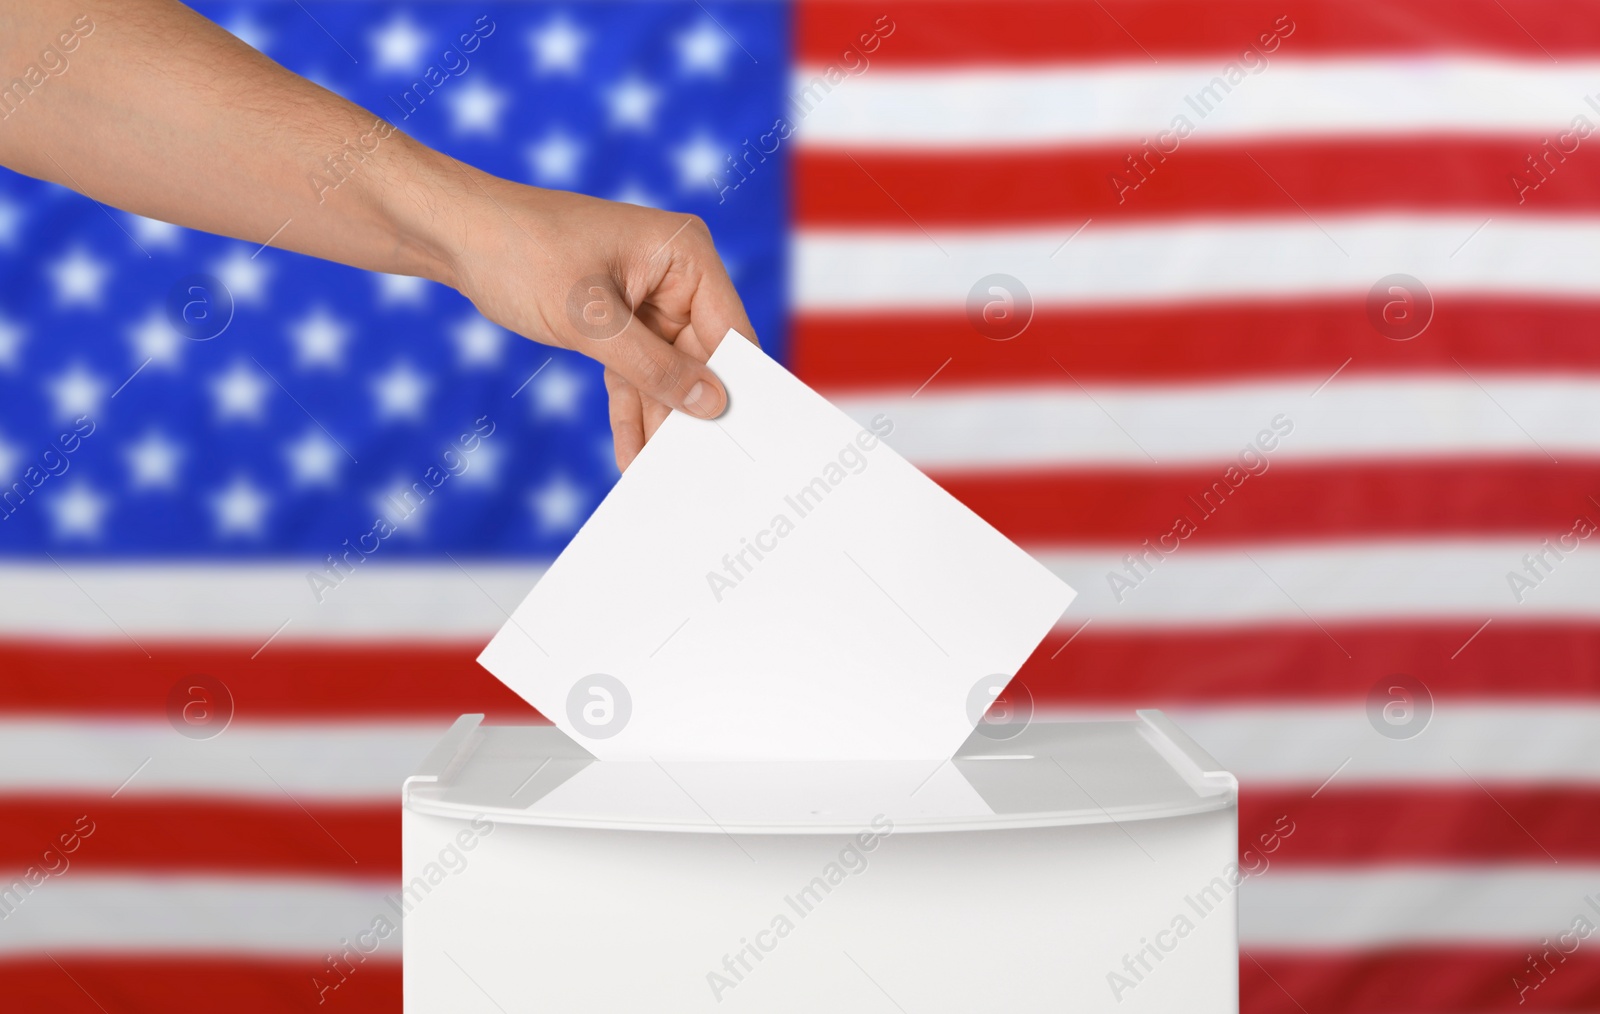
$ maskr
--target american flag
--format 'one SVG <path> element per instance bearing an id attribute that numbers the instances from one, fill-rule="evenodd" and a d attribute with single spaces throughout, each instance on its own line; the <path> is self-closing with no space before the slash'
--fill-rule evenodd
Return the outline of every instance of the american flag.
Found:
<path id="1" fill-rule="evenodd" d="M 724 3 L 258 2 L 199 5 L 249 44 L 461 159 L 513 179 L 702 214 L 769 350 L 858 418 L 889 412 L 899 450 L 1068 580 L 1081 596 L 1019 676 L 1039 711 L 1105 716 L 1160 706 L 1242 780 L 1241 846 L 1291 821 L 1295 829 L 1241 889 L 1241 1007 L 1250 1014 L 1600 1009 L 1600 918 L 1600 491 L 1596 326 L 1600 8 L 1550 0 L 1160 0 Z M 6 1009 L 52 1011 L 398 1009 L 398 941 L 353 966 L 331 963 L 399 881 L 398 785 L 456 714 L 538 720 L 472 660 L 615 478 L 594 364 L 495 329 L 453 292 L 139 219 L 44 183 L 0 179 L 0 471 L 8 491 L 0 537 L 0 968 Z M 450 47 L 492 23 L 470 59 Z M 435 491 L 408 504 L 404 490 L 431 473 Z"/>

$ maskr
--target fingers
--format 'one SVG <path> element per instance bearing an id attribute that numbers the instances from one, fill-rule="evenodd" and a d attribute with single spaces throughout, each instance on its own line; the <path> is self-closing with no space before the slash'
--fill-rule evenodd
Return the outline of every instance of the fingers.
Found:
<path id="1" fill-rule="evenodd" d="M 617 373 L 645 397 L 699 418 L 710 419 L 720 415 L 727 403 L 726 392 L 714 373 L 698 358 L 664 339 L 635 317 L 616 337 L 595 344 L 594 356 Z"/>
<path id="2" fill-rule="evenodd" d="M 692 298 L 690 324 L 708 355 L 715 350 L 730 328 L 759 346 L 759 341 L 739 296 L 711 240 L 710 233 L 700 223 L 700 249 L 703 260 L 701 278 Z"/>
<path id="3" fill-rule="evenodd" d="M 642 263 L 648 267 L 618 275 L 597 274 L 585 277 L 569 292 L 566 310 L 571 325 L 588 340 L 573 346 L 605 365 L 618 464 L 625 469 L 674 408 L 701 419 L 714 419 L 727 408 L 727 392 L 706 362 L 730 328 L 755 341 L 752 324 L 701 219 L 689 218 Z"/>
<path id="4" fill-rule="evenodd" d="M 703 221 L 693 216 L 674 216 L 681 222 L 671 240 L 650 259 L 664 270 L 646 300 L 636 308 L 648 326 L 703 360 L 708 359 L 731 328 L 759 345 L 750 320 Z"/>
<path id="5" fill-rule="evenodd" d="M 665 405 L 652 399 L 648 399 L 643 402 L 644 433 L 646 441 L 653 437 L 662 424 L 669 416 L 671 410 Z"/>
<path id="6" fill-rule="evenodd" d="M 637 390 L 619 374 L 607 368 L 604 372 L 604 380 L 608 395 L 610 417 L 616 460 L 619 470 L 625 470 L 637 456 L 642 449 L 646 439 L 644 424 L 644 407 Z"/>

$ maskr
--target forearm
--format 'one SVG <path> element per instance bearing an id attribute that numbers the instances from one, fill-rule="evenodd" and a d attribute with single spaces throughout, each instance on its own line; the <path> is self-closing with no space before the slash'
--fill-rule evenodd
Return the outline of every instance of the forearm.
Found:
<path id="1" fill-rule="evenodd" d="M 480 175 L 398 132 L 373 114 L 286 70 L 173 0 L 116 0 L 110 3 L 48 0 L 0 0 L 0 162 L 23 173 L 73 187 L 106 204 L 194 228 L 272 245 L 377 271 L 420 275 L 453 285 L 451 254 L 460 242 L 462 207 L 482 201 Z"/>
<path id="2" fill-rule="evenodd" d="M 0 0 L 0 164 L 79 190 L 102 203 L 177 224 L 296 251 L 370 270 L 424 276 L 455 287 L 490 321 L 539 341 L 581 351 L 604 364 L 619 466 L 626 466 L 673 408 L 714 419 L 727 404 L 725 392 L 705 362 L 729 330 L 755 337 L 705 224 L 692 216 L 524 185 L 490 176 L 415 142 L 372 114 L 285 70 L 174 0 Z"/>

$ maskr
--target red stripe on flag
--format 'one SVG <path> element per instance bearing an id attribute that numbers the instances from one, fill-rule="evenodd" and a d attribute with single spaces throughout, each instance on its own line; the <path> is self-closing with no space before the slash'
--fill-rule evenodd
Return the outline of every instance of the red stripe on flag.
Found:
<path id="1" fill-rule="evenodd" d="M 1595 835 L 1593 814 L 1600 813 L 1600 785 L 1494 785 L 1492 797 L 1476 785 L 1415 785 L 1340 787 L 1336 781 L 1317 792 L 1316 787 L 1255 787 L 1246 782 L 1241 789 L 1239 820 L 1241 867 L 1255 875 L 1279 866 L 1310 867 L 1479 862 L 1547 864 L 1572 861 L 1592 863 L 1600 859 L 1600 836 Z"/>
<path id="2" fill-rule="evenodd" d="M 1501 535 L 1526 537 L 1529 552 L 1573 530 L 1576 518 L 1598 514 L 1591 497 L 1600 489 L 1600 461 L 1563 458 L 1561 465 L 1544 458 L 1275 463 L 1252 448 L 1247 461 L 1267 470 L 1251 476 L 1236 458 L 1211 465 L 1153 470 L 1090 470 L 947 474 L 931 473 L 939 484 L 1014 541 L 1027 545 L 1103 546 L 1129 553 L 1178 554 L 1189 548 L 1307 540 Z M 1522 562 L 1509 557 L 1506 568 L 1520 571 Z"/>
<path id="3" fill-rule="evenodd" d="M 166 1014 L 173 1012 L 226 1010 L 230 1014 L 279 1014 L 284 1011 L 396 1012 L 402 1010 L 402 976 L 397 941 L 385 959 L 371 958 L 353 968 L 338 986 L 322 994 L 312 979 L 327 985 L 331 977 L 318 957 L 258 959 L 241 956 L 125 956 L 62 954 L 52 957 L 0 958 L 0 979 L 4 984 L 7 1010 L 61 1014 Z"/>
<path id="4" fill-rule="evenodd" d="M 1253 949 L 1241 957 L 1241 1014 L 1304 1014 L 1306 1002 L 1320 1014 L 1367 1014 L 1377 1011 L 1459 1014 L 1464 1011 L 1574 1011 L 1588 1008 L 1600 989 L 1600 954 L 1579 950 L 1549 972 L 1538 989 L 1528 991 L 1526 1004 L 1511 979 L 1527 982 L 1527 946 L 1456 946 L 1304 955 Z M 66 955 L 57 963 L 48 958 L 0 960 L 8 1001 L 20 1010 L 83 1014 L 164 1012 L 209 1009 L 216 997 L 227 996 L 230 1014 L 327 1010 L 311 980 L 322 969 L 291 959 L 128 957 Z M 359 966 L 329 998 L 350 1011 L 396 1011 L 401 1005 L 401 968 L 395 962 L 370 960 Z"/>
<path id="5" fill-rule="evenodd" d="M 331 802 L 304 799 L 279 803 L 246 802 L 215 798 L 127 798 L 0 795 L 0 826 L 7 830 L 0 842 L 0 869 L 15 870 L 37 867 L 53 876 L 72 871 L 202 874 L 232 872 L 398 878 L 400 869 L 400 805 L 397 785 L 393 801 L 378 803 Z M 89 828 L 89 836 L 77 836 L 74 827 Z"/>
<path id="6" fill-rule="evenodd" d="M 1394 674 L 1410 674 L 1455 699 L 1522 701 L 1600 698 L 1600 622 L 1494 622 L 1475 633 L 1482 620 L 1463 620 L 1324 625 L 1352 657 L 1348 657 L 1316 626 L 1253 627 L 1228 630 L 1105 630 L 1092 625 L 1074 637 L 1075 626 L 1051 632 L 1018 675 L 1039 705 L 1087 709 L 1230 704 L 1260 705 L 1269 702 L 1335 702 L 1359 705 L 1378 680 Z"/>
<path id="7" fill-rule="evenodd" d="M 1293 699 L 1319 700 L 1363 697 L 1375 679 L 1397 672 L 1424 678 L 1447 669 L 1452 694 L 1498 698 L 1600 696 L 1600 622 L 1499 622 L 1487 627 L 1453 660 L 1482 620 L 1326 624 L 1360 663 L 1352 663 L 1315 628 L 1254 626 L 1222 631 L 1144 629 L 1122 632 L 1091 626 L 1074 638 L 1078 625 L 1069 611 L 1066 625 L 1048 634 L 1019 675 L 1042 704 L 1078 707 L 1144 707 L 1157 700 L 1167 705 Z M 236 672 L 203 662 L 207 651 L 192 648 L 189 661 L 140 669 L 119 647 L 0 645 L 0 669 L 48 654 L 71 679 L 11 678 L 0 684 L 0 713 L 165 718 L 165 696 L 181 678 L 196 672 L 218 674 L 237 694 L 236 719 L 426 717 L 446 721 L 464 713 L 487 712 L 496 725 L 544 721 L 520 699 L 508 703 L 470 684 L 479 677 L 501 686 L 475 668 L 425 664 L 430 679 L 392 680 L 384 685 L 383 709 L 363 709 L 357 692 L 309 694 L 294 693 L 297 674 L 329 672 L 349 663 L 340 649 L 298 649 L 293 667 L 255 666 Z M 372 678 L 400 671 L 396 657 L 375 650 L 368 661 Z M 1514 684 L 1505 680 L 1507 671 L 1520 674 Z"/>
<path id="8" fill-rule="evenodd" d="M 1008 342 L 995 342 L 977 332 L 961 310 L 836 314 L 800 313 L 794 323 L 792 367 L 803 380 L 829 395 L 882 388 L 909 396 L 937 370 L 929 392 L 964 386 L 1019 383 L 1072 385 L 1064 369 L 1080 381 L 1161 382 L 1240 381 L 1297 374 L 1312 378 L 1309 390 L 1348 360 L 1342 375 L 1447 372 L 1459 377 L 1462 370 L 1600 370 L 1600 302 L 1437 296 L 1424 341 L 1394 341 L 1379 334 L 1368 320 L 1365 292 L 1344 298 L 1094 309 L 1038 308 L 1024 333 Z"/>
<path id="9" fill-rule="evenodd" d="M 1554 55 L 1600 52 L 1600 21 L 1558 0 L 1518 0 L 1514 16 L 1494 0 L 1391 0 L 1380 3 L 1242 1 L 1201 5 L 1185 0 L 1074 0 L 959 0 L 947 3 L 831 1 L 798 4 L 795 41 L 799 61 L 809 65 L 861 66 L 862 33 L 872 33 L 886 13 L 894 30 L 865 56 L 873 66 L 932 67 L 1121 61 L 1140 62 L 1189 58 L 1235 59 L 1288 16 L 1281 30 L 1292 30 L 1269 60 L 1284 55 L 1478 53 L 1548 61 Z"/>
<path id="10" fill-rule="evenodd" d="M 1246 145 L 1194 140 L 1175 146 L 1152 135 L 1151 144 L 1166 144 L 1172 151 L 1144 150 L 1143 138 L 1089 148 L 956 151 L 799 150 L 795 157 L 795 219 L 800 228 L 908 228 L 913 220 L 925 228 L 995 228 L 1068 222 L 1067 232 L 1091 217 L 1093 229 L 1134 221 L 1297 214 L 1296 203 L 1313 213 L 1470 211 L 1479 214 L 1590 212 L 1600 206 L 1600 164 L 1578 158 L 1562 162 L 1547 180 L 1529 170 L 1526 159 L 1541 152 L 1542 137 L 1434 137 L 1259 140 Z M 1420 164 L 1435 168 L 1428 173 L 1411 171 Z"/>
<path id="11" fill-rule="evenodd" d="M 1600 991 L 1600 949 L 1588 944 L 1547 970 L 1543 979 L 1528 972 L 1530 950 L 1544 950 L 1541 940 L 1494 947 L 1458 944 L 1319 954 L 1245 949 L 1241 955 L 1241 1014 L 1373 1014 L 1377 1012 L 1405 1012 L 1409 1014 L 1452 1014 L 1521 1011 L 1550 1012 L 1592 1011 Z M 1571 929 L 1571 922 L 1550 926 L 1553 935 Z M 1524 984 L 1542 983 L 1523 994 L 1512 981 Z"/>
<path id="12" fill-rule="evenodd" d="M 183 696 L 186 679 L 201 674 L 222 680 L 232 694 L 234 719 L 250 721 L 306 717 L 375 720 L 418 717 L 451 719 L 463 713 L 483 713 L 499 724 L 543 722 L 535 710 L 474 661 L 483 644 L 315 644 L 274 645 L 252 660 L 253 645 L 144 641 L 148 658 L 125 641 L 88 645 L 41 641 L 0 641 L 0 712 L 64 713 L 77 717 L 104 715 L 163 718 L 172 694 Z"/>

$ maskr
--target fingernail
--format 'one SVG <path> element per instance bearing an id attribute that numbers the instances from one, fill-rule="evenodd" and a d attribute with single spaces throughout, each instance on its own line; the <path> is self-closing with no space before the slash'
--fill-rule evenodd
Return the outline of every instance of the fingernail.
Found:
<path id="1" fill-rule="evenodd" d="M 685 399 L 684 406 L 689 413 L 697 417 L 707 419 L 715 417 L 719 407 L 720 400 L 715 389 L 700 380 L 692 386 Z"/>

